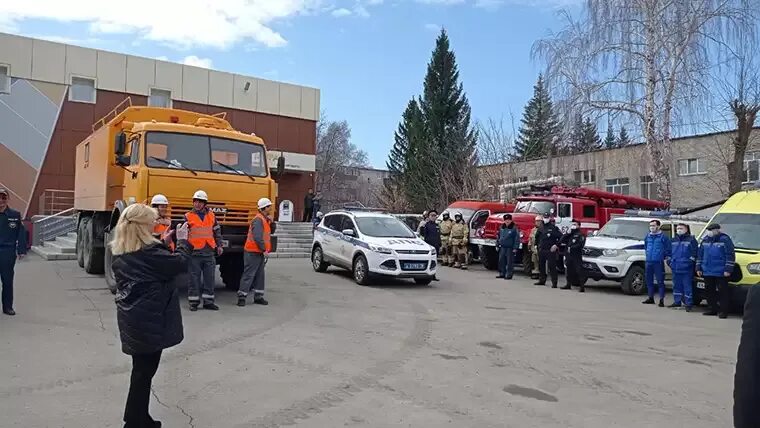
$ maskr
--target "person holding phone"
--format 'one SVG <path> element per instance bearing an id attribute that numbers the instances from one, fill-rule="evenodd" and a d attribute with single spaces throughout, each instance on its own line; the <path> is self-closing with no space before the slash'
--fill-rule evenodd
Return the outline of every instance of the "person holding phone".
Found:
<path id="1" fill-rule="evenodd" d="M 152 380 L 158 368 L 162 350 L 178 345 L 184 338 L 179 296 L 175 278 L 187 270 L 191 261 L 192 248 L 188 242 L 188 224 L 183 224 L 164 234 L 176 234 L 177 245 L 174 252 L 152 235 L 153 229 L 158 216 L 156 210 L 145 204 L 132 204 L 124 210 L 114 230 L 114 238 L 110 244 L 113 256 L 112 267 L 117 286 L 115 301 L 117 308 L 117 321 L 123 352 L 132 357 L 131 377 L 124 415 L 125 428 L 161 428 L 161 423 L 155 420 L 148 414 Z"/>

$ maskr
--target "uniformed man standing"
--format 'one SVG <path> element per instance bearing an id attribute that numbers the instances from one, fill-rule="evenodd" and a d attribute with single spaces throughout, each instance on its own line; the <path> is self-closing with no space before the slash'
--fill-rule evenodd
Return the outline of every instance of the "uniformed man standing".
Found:
<path id="1" fill-rule="evenodd" d="M 573 286 L 579 287 L 579 292 L 585 292 L 582 262 L 582 252 L 585 245 L 585 238 L 580 229 L 580 221 L 573 219 L 568 233 L 563 236 L 562 243 L 566 249 L 566 278 L 567 284 L 561 289 L 569 290 Z"/>
<path id="2" fill-rule="evenodd" d="M 13 290 L 14 272 L 16 260 L 20 260 L 25 257 L 27 250 L 27 235 L 19 212 L 12 209 L 8 206 L 9 192 L 5 189 L 0 187 L 0 281 L 2 284 L 2 310 L 4 314 L 11 316 L 16 314 L 13 308 Z"/>
<path id="3" fill-rule="evenodd" d="M 557 288 L 558 278 L 558 272 L 557 265 L 559 257 L 559 245 L 563 234 L 551 220 L 550 216 L 547 213 L 543 218 L 543 228 L 540 234 L 540 240 L 538 243 L 538 254 L 539 280 L 533 285 L 546 285 L 547 275 L 551 278 L 552 288 Z"/>
<path id="4" fill-rule="evenodd" d="M 205 191 L 199 190 L 193 196 L 193 210 L 185 214 L 185 219 L 189 226 L 189 235 L 188 240 L 193 248 L 192 257 L 191 273 L 193 277 L 188 290 L 188 298 L 191 311 L 196 311 L 202 298 L 204 309 L 213 310 L 220 309 L 214 302 L 215 268 L 216 264 L 215 255 L 221 256 L 223 252 L 221 228 L 216 219 L 214 213 L 207 208 L 208 197 Z"/>
<path id="5" fill-rule="evenodd" d="M 538 245 L 540 241 L 540 235 L 543 229 L 543 220 L 542 216 L 536 216 L 535 221 L 535 226 L 530 232 L 527 250 L 524 255 L 524 263 L 530 262 L 531 270 L 531 279 L 539 279 L 539 272 L 538 267 L 539 263 L 538 250 Z"/>
<path id="6" fill-rule="evenodd" d="M 424 230 L 423 232 L 424 227 L 428 220 L 428 212 L 426 209 L 422 214 L 422 219 L 418 225 L 417 233 L 421 236 L 423 236 Z"/>
<path id="7" fill-rule="evenodd" d="M 441 246 L 440 253 L 442 257 L 442 266 L 448 266 L 453 265 L 454 261 L 451 252 L 450 240 L 451 230 L 454 224 L 448 212 L 444 212 L 442 216 L 443 218 L 440 224 Z"/>
<path id="8" fill-rule="evenodd" d="M 451 246 L 454 259 L 454 265 L 453 267 L 465 270 L 467 269 L 467 249 L 469 238 L 469 231 L 461 213 L 457 212 L 455 215 L 455 223 L 452 227 L 449 241 Z"/>
<path id="9" fill-rule="evenodd" d="M 272 203 L 268 198 L 261 198 L 258 202 L 259 213 L 254 218 L 250 225 L 244 248 L 244 269 L 238 292 L 238 306 L 245 306 L 248 293 L 253 289 L 254 295 L 253 304 L 268 305 L 268 301 L 264 299 L 265 283 L 265 268 L 266 260 L 272 248 L 271 239 L 271 223 L 270 219 Z"/>

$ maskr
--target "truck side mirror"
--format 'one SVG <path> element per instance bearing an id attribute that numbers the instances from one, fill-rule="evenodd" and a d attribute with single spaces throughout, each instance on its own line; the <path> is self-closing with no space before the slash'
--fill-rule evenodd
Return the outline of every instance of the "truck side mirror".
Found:
<path id="1" fill-rule="evenodd" d="M 283 173 L 285 169 L 285 159 L 284 157 L 281 153 L 277 160 L 277 165 L 276 172 L 278 176 L 283 174 Z"/>
<path id="2" fill-rule="evenodd" d="M 129 156 L 123 154 L 119 155 L 117 153 L 116 158 L 116 164 L 119 166 L 129 166 L 131 162 L 130 163 L 131 160 Z"/>
<path id="3" fill-rule="evenodd" d="M 114 151 L 117 156 L 117 164 L 118 162 L 118 156 L 124 155 L 125 151 L 126 153 L 127 139 L 126 134 L 122 131 L 117 133 L 115 137 L 114 147 Z"/>

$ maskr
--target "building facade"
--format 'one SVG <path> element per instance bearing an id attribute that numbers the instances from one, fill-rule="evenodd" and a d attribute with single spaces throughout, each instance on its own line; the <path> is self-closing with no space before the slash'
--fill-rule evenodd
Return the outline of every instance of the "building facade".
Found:
<path id="1" fill-rule="evenodd" d="M 270 151 L 270 167 L 275 167 L 281 152 L 285 159 L 285 173 L 278 178 L 279 200 L 292 200 L 298 213 L 302 208 L 303 196 L 314 183 L 316 140 L 316 124 L 320 109 L 320 93 L 318 89 L 146 58 L 91 49 L 0 33 L 0 186 L 10 189 L 12 205 L 30 217 L 44 210 L 46 194 L 74 189 L 75 147 L 91 133 L 92 125 L 129 97 L 132 104 L 175 108 L 211 114 L 224 113 L 235 129 L 262 137 Z"/>
<path id="2" fill-rule="evenodd" d="M 645 145 L 639 144 L 621 148 L 597 151 L 574 155 L 555 157 L 551 159 L 544 158 L 531 161 L 484 166 L 479 169 L 479 177 L 484 188 L 488 188 L 493 198 L 499 199 L 498 185 L 506 183 L 542 179 L 552 176 L 561 176 L 571 183 L 623 194 L 636 195 L 656 200 L 656 187 L 652 179 L 651 161 Z M 672 140 L 670 165 L 672 189 L 672 208 L 690 208 L 706 205 L 726 198 L 728 191 L 727 163 L 733 158 L 731 141 L 736 132 L 722 132 L 681 138 Z M 756 128 L 753 132 L 744 162 L 745 172 L 745 185 L 749 186 L 760 180 L 760 128 Z"/>
<path id="3" fill-rule="evenodd" d="M 322 195 L 322 206 L 323 210 L 328 210 L 340 208 L 346 205 L 356 205 L 360 204 L 369 207 L 377 208 L 381 205 L 380 196 L 385 180 L 390 176 L 387 170 L 359 167 L 345 167 L 340 172 L 332 181 L 334 184 L 324 189 L 316 188 Z"/>

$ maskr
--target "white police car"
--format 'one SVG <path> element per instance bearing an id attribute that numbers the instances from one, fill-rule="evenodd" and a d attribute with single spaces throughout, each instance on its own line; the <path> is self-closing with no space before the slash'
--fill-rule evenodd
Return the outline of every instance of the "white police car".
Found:
<path id="1" fill-rule="evenodd" d="M 436 272 L 437 264 L 437 255 L 435 249 L 423 241 L 406 225 L 394 216 L 377 212 L 338 210 L 325 215 L 314 233 L 311 258 L 315 271 L 324 272 L 332 265 L 350 270 L 357 284 L 366 285 L 373 276 L 382 276 L 413 279 L 417 284 L 426 285 L 431 282 Z"/>

